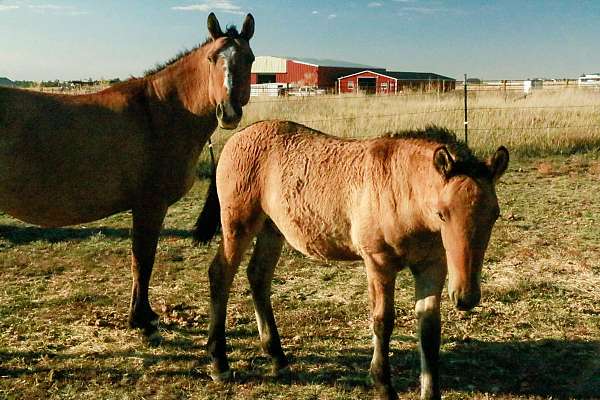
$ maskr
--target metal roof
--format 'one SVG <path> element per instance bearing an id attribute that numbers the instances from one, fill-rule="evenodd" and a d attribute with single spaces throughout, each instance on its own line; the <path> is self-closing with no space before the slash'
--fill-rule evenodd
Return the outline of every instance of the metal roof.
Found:
<path id="1" fill-rule="evenodd" d="M 9 79 L 5 77 L 0 77 L 0 86 L 12 87 L 16 86 L 14 82 Z"/>
<path id="2" fill-rule="evenodd" d="M 450 81 L 455 81 L 455 79 L 450 77 L 428 72 L 409 72 L 387 71 L 380 71 L 372 69 L 368 69 L 363 71 L 352 74 L 338 78 L 339 80 L 347 78 L 351 76 L 359 75 L 363 73 L 368 72 L 384 76 L 398 80 L 423 81 L 435 81 L 439 80 Z"/>
<path id="3" fill-rule="evenodd" d="M 367 65 L 352 62 L 336 60 L 328 59 L 323 59 L 300 57 L 288 57 L 290 60 L 311 65 L 325 67 L 332 67 L 355 68 L 376 69 L 380 70 L 384 68 Z"/>
<path id="4" fill-rule="evenodd" d="M 394 78 L 400 80 L 445 80 L 449 80 L 453 81 L 456 79 L 430 72 L 405 72 L 391 71 L 387 71 L 383 74 Z"/>

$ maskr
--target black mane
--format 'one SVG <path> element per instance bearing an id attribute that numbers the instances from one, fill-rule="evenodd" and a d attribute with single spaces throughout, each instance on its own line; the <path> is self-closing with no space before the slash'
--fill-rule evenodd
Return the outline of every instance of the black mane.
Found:
<path id="1" fill-rule="evenodd" d="M 492 178 L 490 170 L 486 164 L 475 156 L 471 149 L 463 142 L 458 140 L 455 133 L 447 128 L 432 125 L 420 130 L 408 130 L 385 134 L 386 137 L 402 139 L 410 139 L 423 140 L 430 143 L 438 144 L 447 148 L 456 160 L 450 176 L 465 175 L 473 177 L 478 177 L 490 179 Z"/>
<path id="2" fill-rule="evenodd" d="M 162 63 L 158 63 L 153 67 L 143 72 L 145 77 L 152 75 L 164 69 L 197 50 L 212 42 L 214 39 L 208 37 L 205 41 L 198 45 L 190 49 L 183 50 L 178 53 L 173 57 L 167 61 Z M 232 39 L 236 39 L 240 37 L 240 34 L 237 29 L 236 25 L 228 25 L 225 32 L 224 32 L 223 36 Z"/>

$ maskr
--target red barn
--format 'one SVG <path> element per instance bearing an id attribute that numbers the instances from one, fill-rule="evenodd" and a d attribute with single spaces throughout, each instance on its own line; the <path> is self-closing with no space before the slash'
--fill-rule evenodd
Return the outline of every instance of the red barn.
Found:
<path id="1" fill-rule="evenodd" d="M 456 80 L 452 78 L 432 73 L 378 71 L 370 69 L 361 71 L 338 78 L 337 87 L 339 93 L 347 93 L 362 92 L 370 94 L 392 94 L 408 90 L 415 91 L 444 91 L 454 90 L 456 86 Z"/>
<path id="2" fill-rule="evenodd" d="M 300 87 L 314 87 L 333 91 L 336 89 L 337 79 L 342 76 L 352 74 L 369 68 L 374 71 L 385 71 L 384 69 L 372 67 L 340 61 L 309 59 L 285 58 L 266 56 L 258 56 L 252 67 L 251 83 L 255 85 L 258 84 L 284 84 L 291 88 Z"/>

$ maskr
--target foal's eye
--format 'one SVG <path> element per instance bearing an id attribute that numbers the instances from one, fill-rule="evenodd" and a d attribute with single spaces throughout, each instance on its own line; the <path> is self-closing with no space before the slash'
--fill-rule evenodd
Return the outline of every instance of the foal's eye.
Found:
<path id="1" fill-rule="evenodd" d="M 442 214 L 443 213 L 438 211 L 437 214 L 441 221 L 445 222 L 446 221 L 444 215 Z"/>

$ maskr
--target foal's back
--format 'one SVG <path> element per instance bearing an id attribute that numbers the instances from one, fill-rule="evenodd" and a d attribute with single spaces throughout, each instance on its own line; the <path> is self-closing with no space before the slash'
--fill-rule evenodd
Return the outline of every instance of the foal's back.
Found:
<path id="1" fill-rule="evenodd" d="M 218 191 L 223 210 L 224 224 L 231 220 L 260 225 L 261 220 L 255 221 L 258 210 L 272 220 L 291 245 L 303 253 L 317 258 L 347 260 L 360 258 L 356 243 L 353 239 L 353 226 L 357 220 L 357 213 L 361 213 L 361 202 L 366 190 L 365 183 L 372 171 L 367 171 L 366 166 L 378 141 L 390 139 L 358 140 L 336 138 L 289 121 L 267 121 L 254 124 L 233 136 L 225 146 L 221 155 L 217 172 Z"/>

